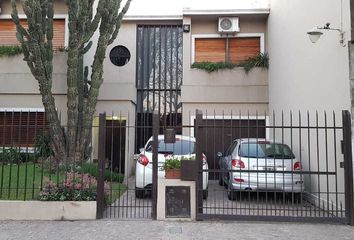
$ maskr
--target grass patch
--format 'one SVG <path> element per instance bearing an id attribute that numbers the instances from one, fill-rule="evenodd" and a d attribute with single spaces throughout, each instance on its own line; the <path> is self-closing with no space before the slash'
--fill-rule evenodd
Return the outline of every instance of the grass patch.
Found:
<path id="1" fill-rule="evenodd" d="M 127 191 L 127 186 L 123 184 L 117 182 L 113 182 L 111 186 L 111 189 L 109 189 L 111 193 L 110 196 L 107 200 L 107 204 L 112 204 L 121 196 Z"/>
<path id="2" fill-rule="evenodd" d="M 59 171 L 56 175 L 44 169 L 40 164 L 27 163 L 29 164 L 0 164 L 0 200 L 33 200 L 37 199 L 39 194 L 42 183 L 45 179 L 50 179 L 55 182 L 61 182 L 64 177 L 64 173 Z"/>

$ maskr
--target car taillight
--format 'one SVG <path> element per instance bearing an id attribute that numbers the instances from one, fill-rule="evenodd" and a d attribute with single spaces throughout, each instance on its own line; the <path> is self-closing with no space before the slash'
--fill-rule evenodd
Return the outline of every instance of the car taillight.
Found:
<path id="1" fill-rule="evenodd" d="M 235 183 L 236 182 L 241 183 L 245 182 L 244 179 L 238 178 L 234 178 Z"/>
<path id="2" fill-rule="evenodd" d="M 293 166 L 293 170 L 301 170 L 301 163 L 299 162 L 295 162 Z"/>
<path id="3" fill-rule="evenodd" d="M 242 168 L 240 169 L 245 168 L 245 165 L 243 161 L 242 160 L 232 159 L 232 163 L 231 161 L 233 167 L 238 168 Z"/>
<path id="4" fill-rule="evenodd" d="M 138 162 L 144 166 L 147 166 L 149 162 L 148 158 L 144 155 L 142 154 L 141 154 L 138 159 Z"/>
<path id="5" fill-rule="evenodd" d="M 202 154 L 202 159 L 203 165 L 206 165 L 207 163 L 206 155 L 204 154 Z"/>

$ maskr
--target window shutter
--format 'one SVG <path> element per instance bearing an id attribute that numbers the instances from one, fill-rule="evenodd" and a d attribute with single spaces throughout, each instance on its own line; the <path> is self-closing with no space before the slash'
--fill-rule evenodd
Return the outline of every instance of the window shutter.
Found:
<path id="1" fill-rule="evenodd" d="M 48 123 L 45 116 L 45 112 L 0 112 L 0 147 L 6 146 L 27 147 L 33 147 L 35 144 L 35 139 L 37 135 L 44 131 L 48 130 Z"/>
<path id="2" fill-rule="evenodd" d="M 226 52 L 226 43 L 225 39 L 219 38 L 212 39 L 210 38 L 202 38 L 198 39 L 195 39 L 195 62 L 225 62 Z"/>
<path id="3" fill-rule="evenodd" d="M 12 20 L 10 19 L 3 19 L 1 20 L 0 21 L 0 45 L 17 45 L 19 44 L 16 38 L 16 27 Z M 65 20 L 63 19 L 54 19 L 53 22 L 53 34 L 54 32 L 53 41 L 53 47 L 56 49 L 64 46 L 65 36 Z M 21 20 L 21 24 L 26 28 L 27 28 L 27 21 L 25 20 Z"/>
<path id="4" fill-rule="evenodd" d="M 243 61 L 260 53 L 260 38 L 258 37 L 248 37 L 246 38 L 230 38 L 229 41 L 229 54 L 230 62 L 235 63 L 239 63 Z"/>

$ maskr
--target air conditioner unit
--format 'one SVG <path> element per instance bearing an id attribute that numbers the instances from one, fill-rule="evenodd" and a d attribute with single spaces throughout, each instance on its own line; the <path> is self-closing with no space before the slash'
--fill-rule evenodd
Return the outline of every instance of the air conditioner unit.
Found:
<path id="1" fill-rule="evenodd" d="M 221 33 L 235 33 L 240 31 L 239 24 L 239 18 L 237 17 L 219 17 L 218 27 L 218 31 Z"/>

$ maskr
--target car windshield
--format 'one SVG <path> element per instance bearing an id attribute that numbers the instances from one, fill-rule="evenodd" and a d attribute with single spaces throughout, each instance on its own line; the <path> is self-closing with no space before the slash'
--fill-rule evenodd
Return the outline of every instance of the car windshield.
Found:
<path id="1" fill-rule="evenodd" d="M 274 143 L 266 142 L 254 142 L 256 143 L 248 142 L 244 142 L 246 143 L 242 143 L 239 151 L 241 157 L 263 158 L 287 159 L 294 159 L 295 157 L 291 150 L 287 145 L 283 144 Z"/>
<path id="2" fill-rule="evenodd" d="M 158 149 L 158 153 L 165 154 L 182 155 L 186 155 L 195 154 L 195 144 L 193 141 L 183 140 L 179 140 L 177 139 L 175 143 L 171 144 L 172 143 L 164 143 L 164 140 L 159 140 Z M 152 141 L 147 145 L 146 149 L 147 153 L 152 151 Z"/>

